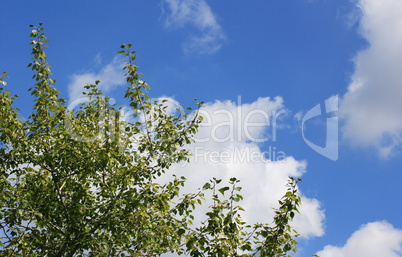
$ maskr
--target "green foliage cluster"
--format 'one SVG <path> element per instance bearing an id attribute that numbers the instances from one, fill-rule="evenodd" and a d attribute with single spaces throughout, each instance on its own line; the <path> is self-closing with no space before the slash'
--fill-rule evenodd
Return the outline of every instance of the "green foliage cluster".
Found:
<path id="1" fill-rule="evenodd" d="M 41 23 L 39 27 L 31 26 L 32 62 L 28 65 L 34 72 L 35 85 L 29 89 L 35 100 L 31 116 L 25 120 L 20 119 L 18 110 L 12 106 L 16 97 L 0 86 L 0 256 L 159 256 L 164 253 L 172 252 L 194 256 L 285 256 L 295 250 L 297 233 L 289 225 L 295 214 L 300 203 L 295 180 L 290 177 L 287 192 L 279 202 L 280 206 L 275 212 L 273 224 L 261 224 L 247 225 L 241 218 L 242 207 L 237 204 L 242 200 L 238 179 L 232 178 L 227 186 L 221 186 L 221 180 L 214 178 L 195 193 L 181 195 L 180 191 L 186 179 L 174 177 L 171 181 L 161 185 L 155 181 L 174 164 L 189 160 L 190 153 L 183 146 L 191 143 L 201 120 L 197 112 L 203 103 L 197 103 L 197 110 L 178 110 L 176 114 L 168 114 L 165 103 L 150 100 L 147 91 L 150 86 L 142 79 L 135 62 L 136 56 L 130 44 L 122 45 L 119 53 L 125 56 L 125 67 L 127 86 L 125 98 L 129 100 L 134 122 L 130 123 L 121 119 L 119 110 L 98 88 L 99 81 L 86 85 L 88 101 L 73 110 L 69 110 L 54 83 L 44 49 L 47 41 Z M 194 222 L 193 211 L 205 201 L 206 191 L 211 193 L 213 203 L 206 214 L 207 219 L 198 226 Z M 0 78 L 0 85 L 6 86 L 5 78 L 8 74 L 4 73 Z"/>

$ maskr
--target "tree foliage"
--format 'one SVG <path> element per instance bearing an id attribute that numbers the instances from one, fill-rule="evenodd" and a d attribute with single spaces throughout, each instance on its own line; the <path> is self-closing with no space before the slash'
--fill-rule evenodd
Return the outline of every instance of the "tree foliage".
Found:
<path id="1" fill-rule="evenodd" d="M 6 72 L 0 78 L 0 256 L 159 256 L 164 253 L 173 252 L 195 256 L 285 256 L 295 250 L 297 234 L 289 224 L 298 210 L 300 199 L 296 187 L 297 181 L 290 177 L 287 192 L 280 201 L 272 224 L 261 224 L 247 225 L 241 218 L 242 207 L 238 204 L 242 199 L 238 179 L 232 178 L 227 185 L 221 185 L 221 180 L 214 178 L 202 188 L 191 194 L 179 193 L 185 182 L 185 177 L 175 178 L 163 185 L 156 182 L 173 164 L 189 160 L 190 152 L 183 147 L 191 142 L 202 119 L 197 112 L 203 103 L 196 103 L 196 110 L 179 110 L 174 114 L 168 113 L 166 103 L 150 100 L 148 93 L 149 85 L 142 79 L 135 62 L 136 56 L 130 44 L 122 45 L 119 53 L 125 56 L 125 77 L 128 85 L 124 97 L 129 100 L 133 123 L 120 118 L 120 111 L 99 89 L 99 81 L 85 86 L 87 101 L 74 110 L 70 110 L 56 88 L 44 50 L 48 41 L 41 23 L 39 27 L 31 26 L 32 62 L 28 65 L 34 72 L 35 85 L 29 90 L 34 98 L 33 112 L 28 119 L 21 119 L 17 108 L 13 107 L 14 96 L 4 89 Z M 198 225 L 194 220 L 193 212 L 205 199 L 208 191 L 211 195 L 213 203 L 206 214 L 207 219 Z"/>

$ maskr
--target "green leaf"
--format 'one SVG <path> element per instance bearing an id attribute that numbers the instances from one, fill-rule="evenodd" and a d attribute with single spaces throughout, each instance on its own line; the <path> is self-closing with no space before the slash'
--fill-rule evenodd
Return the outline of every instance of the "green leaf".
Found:
<path id="1" fill-rule="evenodd" d="M 224 188 L 220 188 L 218 191 L 223 195 L 224 195 L 225 191 L 229 190 L 231 188 L 227 187 L 222 187 Z"/>

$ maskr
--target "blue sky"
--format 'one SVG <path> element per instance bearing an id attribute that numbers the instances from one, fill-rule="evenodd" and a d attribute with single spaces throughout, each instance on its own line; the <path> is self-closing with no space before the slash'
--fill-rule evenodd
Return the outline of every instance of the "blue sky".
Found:
<path id="1" fill-rule="evenodd" d="M 7 89 L 21 97 L 16 102 L 23 117 L 28 117 L 33 101 L 26 89 L 33 87 L 32 73 L 26 66 L 29 62 L 29 24 L 43 23 L 51 45 L 47 49 L 48 59 L 57 82 L 56 86 L 70 103 L 78 98 L 84 84 L 100 78 L 105 94 L 115 97 L 117 104 L 123 106 L 127 103 L 121 98 L 125 88 L 120 76 L 120 60 L 116 53 L 122 43 L 132 43 L 137 53 L 137 63 L 146 80 L 151 86 L 151 97 L 166 97 L 172 105 L 192 106 L 194 97 L 207 103 L 204 110 L 211 122 L 200 129 L 198 139 L 209 139 L 206 143 L 201 140 L 191 147 L 194 154 L 193 163 L 184 167 L 174 167 L 171 172 L 189 176 L 189 190 L 213 176 L 224 177 L 236 176 L 243 180 L 247 221 L 269 221 L 271 207 L 275 207 L 275 201 L 283 192 L 287 175 L 300 176 L 304 181 L 299 185 L 304 201 L 302 214 L 294 223 L 302 234 L 298 256 L 307 256 L 319 252 L 322 257 L 402 256 L 402 191 L 401 183 L 402 105 L 402 5 L 401 0 L 287 0 L 257 1 L 169 0 L 147 1 L 124 0 L 114 1 L 43 1 L 3 1 L 0 19 L 0 69 L 8 71 Z M 302 119 L 318 103 L 323 114 L 325 100 L 337 95 L 339 100 L 337 116 L 339 139 L 328 143 L 336 143 L 338 156 L 334 162 L 308 146 L 303 137 L 321 147 L 326 145 L 326 117 L 320 116 L 307 120 L 302 128 Z M 239 154 L 270 156 L 272 162 L 263 162 L 257 158 L 239 159 Z M 267 125 L 253 128 L 245 127 L 248 113 L 251 122 Z M 273 114 L 278 114 L 277 125 L 272 124 Z M 284 159 L 272 158 L 274 151 L 277 156 L 284 155 Z M 229 159 L 221 158 L 223 151 L 229 155 Z M 264 119 L 263 113 L 270 115 L 269 121 Z M 258 143 L 252 139 L 269 139 Z M 218 157 L 211 157 L 211 152 L 216 153 Z"/>

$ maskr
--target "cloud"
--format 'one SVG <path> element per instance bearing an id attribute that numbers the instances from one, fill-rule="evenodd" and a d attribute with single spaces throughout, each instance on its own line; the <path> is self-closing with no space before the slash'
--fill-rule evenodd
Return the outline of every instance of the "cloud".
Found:
<path id="1" fill-rule="evenodd" d="M 111 62 L 103 67 L 97 72 L 87 72 L 83 73 L 75 74 L 71 76 L 71 81 L 68 86 L 69 98 L 70 102 L 75 100 L 81 97 L 84 90 L 85 92 L 84 86 L 87 84 L 94 84 L 96 80 L 100 80 L 99 88 L 105 93 L 111 91 L 117 86 L 125 84 L 125 80 L 124 73 L 122 70 L 123 65 L 123 61 L 119 57 L 115 57 Z M 95 59 L 96 63 L 101 60 L 98 55 Z"/>
<path id="2" fill-rule="evenodd" d="M 384 221 L 377 222 L 369 223 L 361 227 L 358 231 L 354 232 L 343 247 L 338 247 L 329 245 L 324 247 L 325 248 L 316 254 L 322 257 L 357 257 L 355 256 L 374 257 L 382 256 L 387 257 L 402 257 L 402 230 L 394 228 L 392 225 Z"/>
<path id="3" fill-rule="evenodd" d="M 323 223 L 325 219 L 325 215 L 320 203 L 317 199 L 309 198 L 302 195 L 302 204 L 299 211 L 300 211 L 301 215 L 297 215 L 294 220 L 292 224 L 296 230 L 300 233 L 303 238 L 309 238 L 315 236 L 324 236 L 324 227 Z"/>
<path id="4" fill-rule="evenodd" d="M 276 135 L 277 124 L 281 124 L 281 117 L 286 115 L 282 98 L 278 97 L 274 98 L 264 97 L 250 103 L 241 103 L 240 98 L 237 103 L 230 101 L 217 101 L 213 103 L 207 103 L 202 109 L 201 115 L 205 118 L 195 138 L 197 142 L 189 146 L 192 156 L 190 162 L 173 167 L 170 171 L 179 176 L 185 176 L 187 180 L 184 192 L 194 192 L 194 189 L 202 187 L 205 182 L 214 177 L 227 181 L 233 177 L 240 179 L 240 184 L 243 188 L 241 192 L 245 199 L 241 204 L 246 210 L 243 216 L 249 223 L 262 222 L 271 222 L 274 214 L 272 208 L 278 207 L 278 200 L 285 194 L 288 176 L 300 177 L 306 172 L 307 162 L 299 161 L 288 155 L 275 146 L 274 141 L 279 140 Z M 323 226 L 324 218 L 324 213 L 318 200 L 302 196 L 301 214 L 294 221 L 294 226 L 303 237 L 320 236 L 324 234 Z"/>
<path id="5" fill-rule="evenodd" d="M 167 16 L 165 22 L 165 28 L 181 28 L 188 24 L 192 25 L 200 32 L 196 35 L 191 35 L 183 44 L 183 51 L 187 53 L 192 52 L 203 54 L 213 54 L 220 50 L 225 39 L 226 38 L 223 31 L 209 5 L 203 0 L 163 0 L 167 7 Z"/>
<path id="6" fill-rule="evenodd" d="M 344 96 L 340 108 L 340 116 L 344 121 L 343 132 L 344 138 L 356 146 L 373 146 L 377 148 L 381 156 L 386 158 L 391 156 L 397 148 L 401 146 L 402 140 L 402 116 L 400 112 L 402 105 L 400 98 L 402 94 L 402 15 L 402 2 L 398 0 L 358 0 L 358 6 L 361 12 L 359 32 L 368 41 L 368 47 L 358 53 L 355 59 L 355 70 L 352 76 L 348 91 Z"/>

